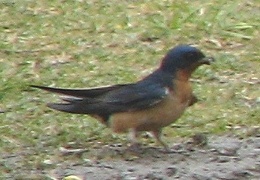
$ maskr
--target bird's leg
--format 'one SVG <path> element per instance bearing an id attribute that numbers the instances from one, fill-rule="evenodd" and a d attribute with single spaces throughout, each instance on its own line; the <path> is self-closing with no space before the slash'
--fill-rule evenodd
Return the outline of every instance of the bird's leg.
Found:
<path id="1" fill-rule="evenodd" d="M 137 142 L 137 133 L 135 129 L 129 129 L 129 132 L 128 136 L 129 134 L 129 139 L 131 143 L 132 144 L 136 144 Z"/>
<path id="2" fill-rule="evenodd" d="M 129 129 L 129 132 L 128 137 L 131 144 L 129 148 L 130 150 L 137 151 L 140 149 L 140 145 L 137 140 L 137 132 L 134 128 L 130 128 L 132 129 Z"/>
<path id="3" fill-rule="evenodd" d="M 157 142 L 163 146 L 165 151 L 168 152 L 170 152 L 170 150 L 168 146 L 165 142 L 162 141 L 161 136 L 161 129 L 156 130 L 152 131 L 151 132 L 156 140 L 157 140 Z"/>

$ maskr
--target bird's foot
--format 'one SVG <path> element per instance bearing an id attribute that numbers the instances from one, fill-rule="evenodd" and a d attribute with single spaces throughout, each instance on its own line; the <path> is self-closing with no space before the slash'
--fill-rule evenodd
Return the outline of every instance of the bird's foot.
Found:
<path id="1" fill-rule="evenodd" d="M 129 146 L 128 147 L 126 150 L 134 153 L 142 153 L 143 151 L 142 144 L 140 143 L 133 143 Z"/>

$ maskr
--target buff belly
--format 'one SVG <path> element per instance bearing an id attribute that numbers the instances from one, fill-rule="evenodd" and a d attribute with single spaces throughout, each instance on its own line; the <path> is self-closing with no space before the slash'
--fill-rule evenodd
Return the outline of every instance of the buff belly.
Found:
<path id="1" fill-rule="evenodd" d="M 155 106 L 151 108 L 143 110 L 131 112 L 127 112 L 117 113 L 111 116 L 109 120 L 109 125 L 112 130 L 119 133 L 122 132 L 126 132 L 130 129 L 134 129 L 137 131 L 151 131 L 160 129 L 176 121 L 183 113 L 187 106 L 189 102 L 189 98 L 185 101 L 180 102 L 181 100 L 170 96 Z"/>

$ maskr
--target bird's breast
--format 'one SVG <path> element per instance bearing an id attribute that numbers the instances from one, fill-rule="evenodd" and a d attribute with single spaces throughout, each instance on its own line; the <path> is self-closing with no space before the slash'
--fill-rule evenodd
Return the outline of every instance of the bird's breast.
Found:
<path id="1" fill-rule="evenodd" d="M 159 103 L 154 106 L 147 109 L 136 111 L 126 112 L 122 112 L 111 115 L 109 121 L 109 125 L 113 131 L 118 132 L 125 132 L 129 129 L 135 129 L 138 131 L 149 131 L 161 129 L 163 127 L 167 126 L 175 121 L 182 115 L 184 111 L 188 106 L 192 96 L 191 88 L 189 83 L 185 82 L 174 82 L 175 87 L 170 89 L 167 97 Z"/>

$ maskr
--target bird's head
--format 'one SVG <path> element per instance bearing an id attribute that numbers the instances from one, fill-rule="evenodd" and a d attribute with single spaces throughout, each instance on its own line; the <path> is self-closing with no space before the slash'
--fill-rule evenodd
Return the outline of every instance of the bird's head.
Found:
<path id="1" fill-rule="evenodd" d="M 174 73 L 179 70 L 184 71 L 191 74 L 195 69 L 201 65 L 206 64 L 210 64 L 213 60 L 214 62 L 214 58 L 210 57 L 206 57 L 200 50 L 194 47 L 187 45 L 179 45 L 169 51 L 163 59 L 160 68 L 162 71 L 170 73 Z"/>

